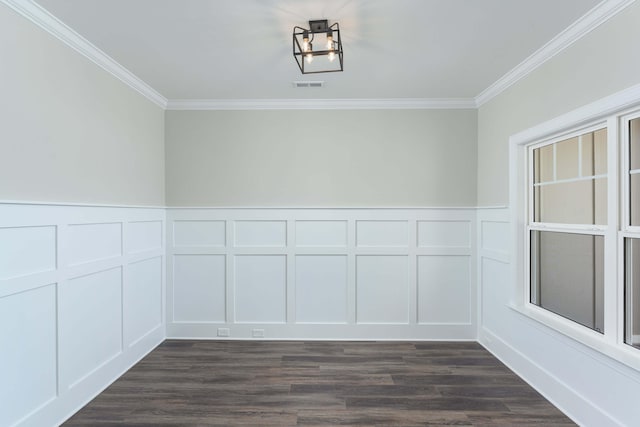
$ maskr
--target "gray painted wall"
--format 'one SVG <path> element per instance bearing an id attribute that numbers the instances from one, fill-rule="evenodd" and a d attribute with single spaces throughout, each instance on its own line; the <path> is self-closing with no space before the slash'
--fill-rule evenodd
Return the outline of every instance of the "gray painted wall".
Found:
<path id="1" fill-rule="evenodd" d="M 476 156 L 477 114 L 475 110 L 322 110 L 318 111 L 300 110 L 296 111 L 168 111 L 166 115 L 166 199 L 169 206 L 280 206 L 375 207 L 476 206 Z"/>
<path id="2" fill-rule="evenodd" d="M 0 6 L 0 27 L 3 35 L 0 39 L 0 115 L 3 119 L 0 129 L 0 200 L 41 201 L 111 204 L 164 205 L 164 111 L 78 53 L 5 6 Z"/>
<path id="3" fill-rule="evenodd" d="M 637 53 L 640 36 L 640 2 L 636 2 L 620 13 L 547 62 L 528 76 L 480 108 L 478 118 L 478 206 L 508 205 L 508 140 L 511 135 L 589 103 L 636 84 L 640 83 L 640 57 Z"/>

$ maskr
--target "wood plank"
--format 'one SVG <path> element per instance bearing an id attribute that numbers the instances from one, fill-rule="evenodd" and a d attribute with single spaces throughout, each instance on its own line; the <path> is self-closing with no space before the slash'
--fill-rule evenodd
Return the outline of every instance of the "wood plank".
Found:
<path id="1" fill-rule="evenodd" d="M 104 426 L 118 425 L 137 426 L 160 426 L 164 425 L 203 426 L 257 425 L 261 426 L 336 425 L 470 426 L 475 425 L 574 425 L 569 419 L 477 343 L 470 342 L 334 342 L 207 341 L 167 340 L 65 423 L 65 425 Z"/>

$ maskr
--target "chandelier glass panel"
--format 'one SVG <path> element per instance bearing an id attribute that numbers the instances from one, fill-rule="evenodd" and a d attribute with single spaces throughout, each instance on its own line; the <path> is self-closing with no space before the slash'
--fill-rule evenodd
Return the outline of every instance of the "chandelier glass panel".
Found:
<path id="1" fill-rule="evenodd" d="M 337 22 L 330 26 L 327 20 L 313 20 L 309 22 L 309 29 L 295 26 L 293 30 L 293 54 L 302 74 L 307 74 L 331 72 L 343 71 L 343 51 L 339 26 Z"/>

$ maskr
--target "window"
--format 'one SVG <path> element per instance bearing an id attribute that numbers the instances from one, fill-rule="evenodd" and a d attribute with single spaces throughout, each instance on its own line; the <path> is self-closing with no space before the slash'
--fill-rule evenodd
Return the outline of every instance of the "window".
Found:
<path id="1" fill-rule="evenodd" d="M 533 198 L 530 208 L 529 234 L 530 244 L 530 303 L 550 311 L 601 333 L 604 329 L 604 228 L 594 226 L 607 226 L 607 133 L 606 129 L 598 129 L 556 142 L 529 147 L 529 168 L 533 171 L 530 191 Z"/>
<path id="2" fill-rule="evenodd" d="M 634 89 L 634 109 L 628 109 L 630 96 L 628 92 L 615 95 L 513 136 L 510 144 L 511 202 L 517 233 L 515 237 L 517 288 L 514 309 L 582 343 L 640 370 L 640 90 Z"/>

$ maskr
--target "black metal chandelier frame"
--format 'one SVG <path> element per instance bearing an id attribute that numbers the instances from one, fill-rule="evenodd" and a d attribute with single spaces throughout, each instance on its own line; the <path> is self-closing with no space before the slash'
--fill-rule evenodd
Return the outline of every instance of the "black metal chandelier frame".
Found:
<path id="1" fill-rule="evenodd" d="M 335 23 L 330 26 L 328 24 L 328 20 L 309 20 L 309 30 L 295 25 L 293 31 L 293 55 L 302 74 L 311 74 L 343 71 L 344 67 L 343 50 L 339 24 Z M 306 59 L 311 59 L 311 57 L 324 56 L 333 57 L 338 60 L 339 68 L 336 65 L 335 69 L 317 70 L 311 71 L 305 65 Z M 313 50 L 313 42 L 317 34 L 325 34 L 327 38 L 327 42 L 324 49 L 320 50 Z"/>

